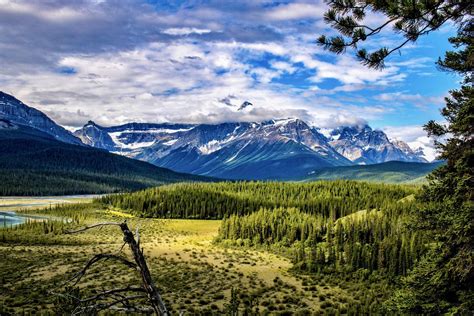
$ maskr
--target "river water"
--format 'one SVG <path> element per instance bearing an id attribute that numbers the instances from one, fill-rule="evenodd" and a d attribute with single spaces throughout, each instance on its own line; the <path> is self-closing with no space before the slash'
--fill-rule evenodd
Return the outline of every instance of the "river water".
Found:
<path id="1" fill-rule="evenodd" d="M 14 211 L 0 211 L 0 228 L 3 228 L 15 226 L 24 223 L 29 220 L 37 221 L 41 221 L 47 219 L 47 218 L 48 217 L 25 214 L 21 214 L 17 213 Z"/>
<path id="2" fill-rule="evenodd" d="M 26 222 L 30 220 L 33 221 L 41 221 L 52 217 L 41 216 L 25 213 L 24 211 L 20 212 L 16 212 L 16 210 L 32 208 L 42 208 L 59 204 L 75 203 L 82 202 L 87 202 L 101 195 L 71 195 L 67 196 L 41 197 L 0 197 L 0 229 L 2 228 L 15 226 Z"/>

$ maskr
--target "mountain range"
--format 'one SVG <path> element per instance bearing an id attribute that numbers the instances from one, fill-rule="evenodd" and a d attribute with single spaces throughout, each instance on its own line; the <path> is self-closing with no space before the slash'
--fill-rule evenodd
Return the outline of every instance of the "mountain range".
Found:
<path id="1" fill-rule="evenodd" d="M 427 162 L 422 151 L 414 151 L 403 141 L 391 141 L 383 131 L 374 130 L 367 125 L 357 126 L 343 126 L 332 131 L 329 137 L 325 136 L 316 128 L 299 119 L 282 119 L 262 122 L 247 123 L 197 124 L 162 124 L 132 123 L 118 126 L 106 127 L 90 122 L 73 134 L 79 138 L 86 144 L 137 159 L 147 161 L 159 166 L 182 172 L 229 179 L 268 179 L 291 180 L 305 178 L 319 169 L 331 167 L 381 163 L 391 161 L 418 162 Z"/>
<path id="2" fill-rule="evenodd" d="M 120 192 L 137 190 L 168 183 L 188 181 L 208 181 L 213 180 L 205 177 L 179 173 L 144 162 L 118 155 L 86 145 L 68 131 L 56 124 L 42 113 L 25 105 L 12 97 L 0 92 L 0 196 L 9 195 L 59 195 Z"/>
<path id="3" fill-rule="evenodd" d="M 404 142 L 390 139 L 383 131 L 373 129 L 367 125 L 351 126 L 342 126 L 333 130 L 325 136 L 320 130 L 299 119 L 293 118 L 273 120 L 261 122 L 233 122 L 217 124 L 130 123 L 117 126 L 104 127 L 90 121 L 81 128 L 73 133 L 56 124 L 43 113 L 26 105 L 10 95 L 0 92 L 0 118 L 4 123 L 30 127 L 42 132 L 55 140 L 73 145 L 92 148 L 147 162 L 160 167 L 170 169 L 176 172 L 228 179 L 300 180 L 310 178 L 320 170 L 330 168 L 377 164 L 392 161 L 412 162 L 423 163 L 427 162 L 421 150 L 413 150 Z"/>
<path id="4" fill-rule="evenodd" d="M 31 127 L 53 137 L 59 141 L 77 145 L 83 145 L 80 139 L 77 138 L 61 126 L 57 124 L 42 112 L 34 108 L 28 106 L 14 97 L 0 91 L 0 117 L 4 122 L 9 121 L 19 125 Z"/>

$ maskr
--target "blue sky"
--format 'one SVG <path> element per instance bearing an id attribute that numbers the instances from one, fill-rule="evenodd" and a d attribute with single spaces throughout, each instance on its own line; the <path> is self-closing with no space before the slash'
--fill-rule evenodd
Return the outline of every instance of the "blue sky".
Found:
<path id="1" fill-rule="evenodd" d="M 434 63 L 450 46 L 447 39 L 455 31 L 450 25 L 421 39 L 388 59 L 386 68 L 382 71 L 368 69 L 356 61 L 351 53 L 335 56 L 316 45 L 315 40 L 319 35 L 334 32 L 321 20 L 327 6 L 321 1 L 275 1 L 259 0 L 225 1 L 79 0 L 75 1 L 57 0 L 0 0 L 0 89 L 45 112 L 61 124 L 72 129 L 92 120 L 104 125 L 112 125 L 131 121 L 213 123 L 229 121 L 257 121 L 275 118 L 298 117 L 325 130 L 341 125 L 368 123 L 373 127 L 385 130 L 389 136 L 407 141 L 413 147 L 431 147 L 421 127 L 429 119 L 440 119 L 439 110 L 448 91 L 457 86 L 457 78 L 438 70 Z M 366 46 L 370 50 L 380 45 L 395 46 L 401 39 L 388 30 Z M 380 16 L 368 15 L 367 23 L 375 25 L 384 19 Z M 254 104 L 239 112 L 240 105 L 247 100 Z"/>

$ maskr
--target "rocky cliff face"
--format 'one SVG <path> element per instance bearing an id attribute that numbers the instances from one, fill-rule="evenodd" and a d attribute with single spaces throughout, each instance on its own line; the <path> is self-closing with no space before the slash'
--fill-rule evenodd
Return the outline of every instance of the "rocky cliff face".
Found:
<path id="1" fill-rule="evenodd" d="M 83 145 L 81 141 L 71 133 L 57 124 L 48 117 L 45 114 L 38 110 L 28 106 L 14 97 L 0 91 L 0 119 L 21 125 L 32 127 L 52 136 L 57 140 L 72 144 Z"/>
<path id="2" fill-rule="evenodd" d="M 179 124 L 128 124 L 116 127 L 104 128 L 99 132 L 91 128 L 90 123 L 75 133 L 82 139 L 101 148 L 110 150 L 110 145 L 103 133 L 107 133 L 115 144 L 113 151 L 178 171 L 228 178 L 243 179 L 253 178 L 258 179 L 287 179 L 303 176 L 315 169 L 332 166 L 351 165 L 350 161 L 343 157 L 332 148 L 324 136 L 304 122 L 297 119 L 287 119 L 285 120 L 275 120 L 258 123 L 226 123 L 214 125 L 202 124 L 195 125 Z"/>
<path id="3" fill-rule="evenodd" d="M 360 126 L 343 126 L 336 129 L 331 132 L 331 136 L 330 145 L 339 153 L 356 164 L 372 164 L 390 161 L 423 162 L 427 162 L 423 157 L 416 153 L 405 143 L 401 141 L 394 142 L 390 141 L 386 134 L 382 131 L 378 130 L 374 130 L 367 125 Z"/>

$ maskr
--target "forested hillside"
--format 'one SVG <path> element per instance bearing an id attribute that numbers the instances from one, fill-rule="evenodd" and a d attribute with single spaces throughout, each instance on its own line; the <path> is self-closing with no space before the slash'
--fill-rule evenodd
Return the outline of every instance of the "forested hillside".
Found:
<path id="1" fill-rule="evenodd" d="M 129 194 L 123 194 L 106 196 L 101 199 L 103 203 L 129 211 L 136 215 L 147 217 L 219 219 L 233 214 L 244 215 L 257 211 L 261 208 L 293 207 L 310 214 L 318 215 L 335 220 L 341 217 L 363 209 L 370 209 L 392 203 L 416 192 L 416 187 L 368 183 L 343 180 L 339 181 L 322 181 L 307 183 L 262 182 L 232 182 L 210 183 L 182 183 L 153 188 Z"/>
<path id="2" fill-rule="evenodd" d="M 109 195 L 99 199 L 105 206 L 117 208 L 143 217 L 223 219 L 215 243 L 225 247 L 262 249 L 289 257 L 292 261 L 296 275 L 311 275 L 310 279 L 319 284 L 317 280 L 328 277 L 332 285 L 345 284 L 355 289 L 349 311 L 342 304 L 334 306 L 334 312 L 354 314 L 382 313 L 387 311 L 384 303 L 393 295 L 398 283 L 432 245 L 430 241 L 423 232 L 409 229 L 412 220 L 421 206 L 415 197 L 421 189 L 417 186 L 397 185 L 340 180 L 303 183 L 260 182 L 195 183 L 167 185 L 129 194 Z"/>
<path id="3" fill-rule="evenodd" d="M 312 272 L 333 272 L 356 271 L 361 268 L 369 271 L 380 270 L 387 275 L 405 275 L 426 249 L 426 241 L 422 235 L 405 229 L 411 213 L 415 211 L 415 204 L 411 202 L 399 203 L 395 202 L 370 210 L 363 210 L 335 220 L 319 215 L 310 215 L 293 208 L 262 209 L 257 212 L 244 216 L 233 215 L 223 221 L 219 237 L 220 241 L 227 240 L 236 245 L 259 246 L 265 246 L 276 251 L 285 253 L 291 257 L 300 269 Z"/>
<path id="4" fill-rule="evenodd" d="M 32 128 L 11 125 L 6 128 L 0 128 L 0 195 L 54 195 L 119 192 L 137 190 L 152 186 L 181 181 L 197 180 L 206 181 L 207 178 L 178 173 L 143 162 L 112 154 L 105 151 L 83 146 L 77 146 L 57 141 L 50 136 Z"/>

